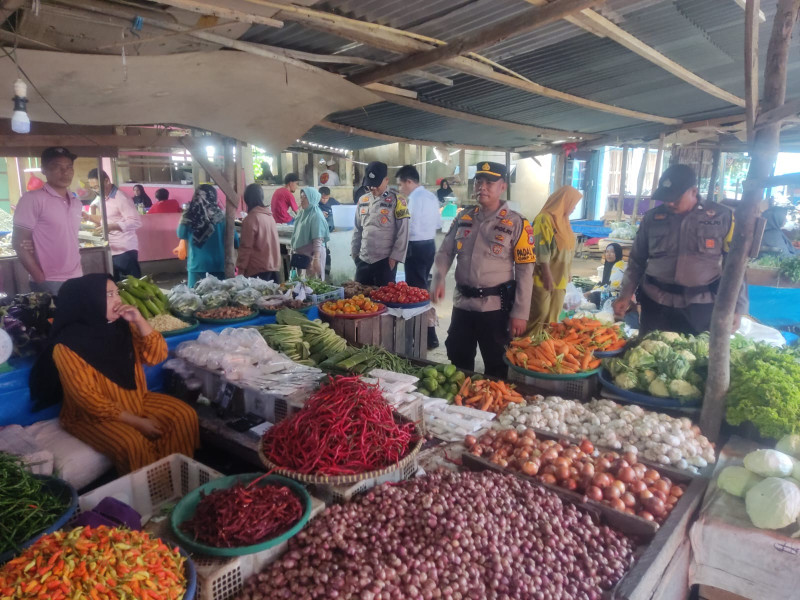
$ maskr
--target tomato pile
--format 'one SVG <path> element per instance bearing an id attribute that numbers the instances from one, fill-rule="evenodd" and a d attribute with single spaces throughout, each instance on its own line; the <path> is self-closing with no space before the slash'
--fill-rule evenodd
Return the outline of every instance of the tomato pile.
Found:
<path id="1" fill-rule="evenodd" d="M 321 308 L 325 313 L 337 315 L 352 314 L 373 313 L 377 312 L 381 309 L 381 305 L 360 294 L 350 298 L 324 302 Z"/>
<path id="2" fill-rule="evenodd" d="M 414 304 L 424 302 L 431 299 L 427 290 L 410 286 L 405 282 L 392 282 L 371 292 L 371 298 L 378 301 L 399 304 Z"/>

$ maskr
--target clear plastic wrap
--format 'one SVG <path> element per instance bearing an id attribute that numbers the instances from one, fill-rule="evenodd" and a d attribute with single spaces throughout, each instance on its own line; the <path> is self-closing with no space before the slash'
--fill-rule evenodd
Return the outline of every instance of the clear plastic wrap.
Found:
<path id="1" fill-rule="evenodd" d="M 249 287 L 258 290 L 264 294 L 273 294 L 277 293 L 280 287 L 279 283 L 275 281 L 266 281 L 259 278 L 249 278 Z"/>
<path id="2" fill-rule="evenodd" d="M 194 285 L 195 292 L 203 296 L 208 293 L 222 289 L 226 289 L 222 282 L 214 276 L 209 274 Z"/>
<path id="3" fill-rule="evenodd" d="M 204 302 L 200 296 L 184 285 L 185 289 L 180 291 L 173 290 L 168 298 L 170 309 L 179 314 L 186 316 L 193 316 L 196 311 L 206 308 Z"/>
<path id="4" fill-rule="evenodd" d="M 211 309 L 226 306 L 230 300 L 230 295 L 225 289 L 220 289 L 213 291 L 211 291 L 202 295 L 202 299 L 205 309 Z"/>
<path id="5" fill-rule="evenodd" d="M 235 305 L 250 307 L 254 307 L 258 305 L 258 301 L 262 298 L 261 292 L 253 288 L 246 288 L 234 293 L 232 300 Z"/>

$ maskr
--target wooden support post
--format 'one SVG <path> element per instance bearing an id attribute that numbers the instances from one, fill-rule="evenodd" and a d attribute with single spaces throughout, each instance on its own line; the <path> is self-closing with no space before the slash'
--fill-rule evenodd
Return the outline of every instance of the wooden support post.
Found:
<path id="1" fill-rule="evenodd" d="M 104 183 L 102 157 L 98 157 L 97 162 L 98 180 L 100 188 L 99 191 L 101 215 L 102 237 L 103 241 L 108 245 L 107 260 L 107 266 L 108 272 L 113 274 L 113 261 L 108 236 L 108 224 L 107 215 L 106 198 L 108 190 L 105 189 Z"/>
<path id="2" fill-rule="evenodd" d="M 738 296 L 744 277 L 763 190 L 746 184 L 742 199 L 736 211 L 736 223 L 731 250 L 726 260 L 712 316 L 708 375 L 700 421 L 701 430 L 712 442 L 717 440 L 725 410 L 725 399 L 730 381 L 730 332 Z M 767 112 L 780 106 L 785 102 L 787 79 L 787 68 L 792 32 L 800 10 L 800 0 L 779 0 L 771 34 L 764 73 L 764 85 L 762 111 Z M 747 177 L 748 181 L 768 178 L 778 154 L 780 137 L 780 123 L 775 123 L 758 130 L 752 140 L 751 162 Z"/>
<path id="3" fill-rule="evenodd" d="M 459 156 L 459 177 L 460 183 L 464 185 L 468 185 L 468 165 L 466 157 L 466 149 L 461 149 Z"/>
<path id="4" fill-rule="evenodd" d="M 226 140 L 224 143 L 224 167 L 227 180 L 229 184 L 233 189 L 229 190 L 232 196 L 226 192 L 226 206 L 225 215 L 226 219 L 225 236 L 225 274 L 226 278 L 231 278 L 235 276 L 236 252 L 234 247 L 235 231 L 235 224 L 236 212 L 238 208 L 238 196 L 235 183 L 236 179 L 237 166 L 233 154 L 234 144 L 232 140 Z M 240 155 L 235 158 L 240 161 Z"/>
<path id="5" fill-rule="evenodd" d="M 706 200 L 710 202 L 716 202 L 716 191 L 715 193 L 716 184 L 719 178 L 719 172 L 721 155 L 721 151 L 718 146 L 713 152 L 713 158 L 711 171 L 709 181 L 709 186 Z"/>
<path id="6" fill-rule="evenodd" d="M 563 149 L 559 148 L 556 157 L 554 179 L 554 191 L 560 189 L 564 184 L 565 158 L 565 154 Z"/>
<path id="7" fill-rule="evenodd" d="M 624 216 L 624 204 L 626 187 L 627 173 L 627 168 L 629 149 L 627 145 L 623 145 L 622 150 L 622 154 L 620 174 L 619 192 L 617 208 L 616 221 L 621 221 Z"/>
<path id="8" fill-rule="evenodd" d="M 646 146 L 643 150 L 642 159 L 640 165 L 637 182 L 637 189 L 632 211 L 631 224 L 635 225 L 638 219 L 639 204 L 643 195 L 644 183 L 648 159 L 649 157 L 649 147 Z"/>
<path id="9" fill-rule="evenodd" d="M 758 17 L 760 5 L 760 0 L 746 0 L 745 13 L 745 103 L 747 136 L 748 142 L 752 143 L 754 136 L 755 121 L 757 116 L 758 102 L 758 42 L 759 26 Z"/>
<path id="10" fill-rule="evenodd" d="M 506 151 L 505 155 L 506 177 L 507 184 L 506 195 L 506 201 L 509 202 L 511 201 L 511 153 Z"/>
<path id="11" fill-rule="evenodd" d="M 659 142 L 654 171 L 653 181 L 651 189 L 651 197 L 649 202 L 648 209 L 654 208 L 655 202 L 653 195 L 658 186 L 658 183 L 660 178 L 663 159 L 665 140 L 665 135 L 663 132 L 659 137 Z"/>
<path id="12" fill-rule="evenodd" d="M 427 182 L 427 153 L 428 147 L 420 145 L 418 147 L 418 162 L 421 163 L 417 165 L 420 176 L 420 184 L 424 186 Z"/>

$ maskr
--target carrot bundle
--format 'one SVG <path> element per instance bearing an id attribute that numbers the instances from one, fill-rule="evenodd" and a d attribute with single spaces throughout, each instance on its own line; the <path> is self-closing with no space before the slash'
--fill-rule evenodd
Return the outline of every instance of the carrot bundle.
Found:
<path id="1" fill-rule="evenodd" d="M 459 406 L 470 406 L 474 408 L 499 414 L 511 403 L 522 403 L 523 397 L 512 386 L 501 381 L 492 381 L 484 379 L 474 380 L 468 376 L 462 384 L 458 393 L 454 398 L 455 404 Z"/>

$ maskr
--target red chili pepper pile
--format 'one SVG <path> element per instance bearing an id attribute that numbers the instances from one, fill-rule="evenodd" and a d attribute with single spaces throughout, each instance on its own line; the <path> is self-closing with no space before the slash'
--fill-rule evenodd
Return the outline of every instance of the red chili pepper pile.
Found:
<path id="1" fill-rule="evenodd" d="M 281 534 L 290 529 L 302 517 L 303 509 L 301 501 L 287 486 L 277 485 L 268 485 L 257 487 L 258 479 L 246 486 L 239 482 L 231 488 L 215 490 L 206 496 L 198 503 L 194 516 L 180 525 L 181 529 L 193 536 L 195 540 L 207 545 L 218 547 L 240 547 L 253 545 Z"/>
<path id="2" fill-rule="evenodd" d="M 186 589 L 184 566 L 185 560 L 176 549 L 170 549 L 159 538 L 151 538 L 147 533 L 101 526 L 96 528 L 80 527 L 68 532 L 61 530 L 43 537 L 18 556 L 0 568 L 0 598 L 52 600 L 95 600 L 104 599 L 178 600 L 184 597 Z"/>
<path id="3" fill-rule="evenodd" d="M 357 377 L 334 377 L 308 400 L 304 408 L 291 418 L 282 421 L 267 431 L 263 439 L 263 453 L 269 460 L 280 467 L 306 474 L 337 475 L 358 474 L 383 468 L 397 463 L 406 455 L 410 443 L 415 437 L 414 423 L 396 424 L 392 410 L 376 385 L 366 384 Z"/>

